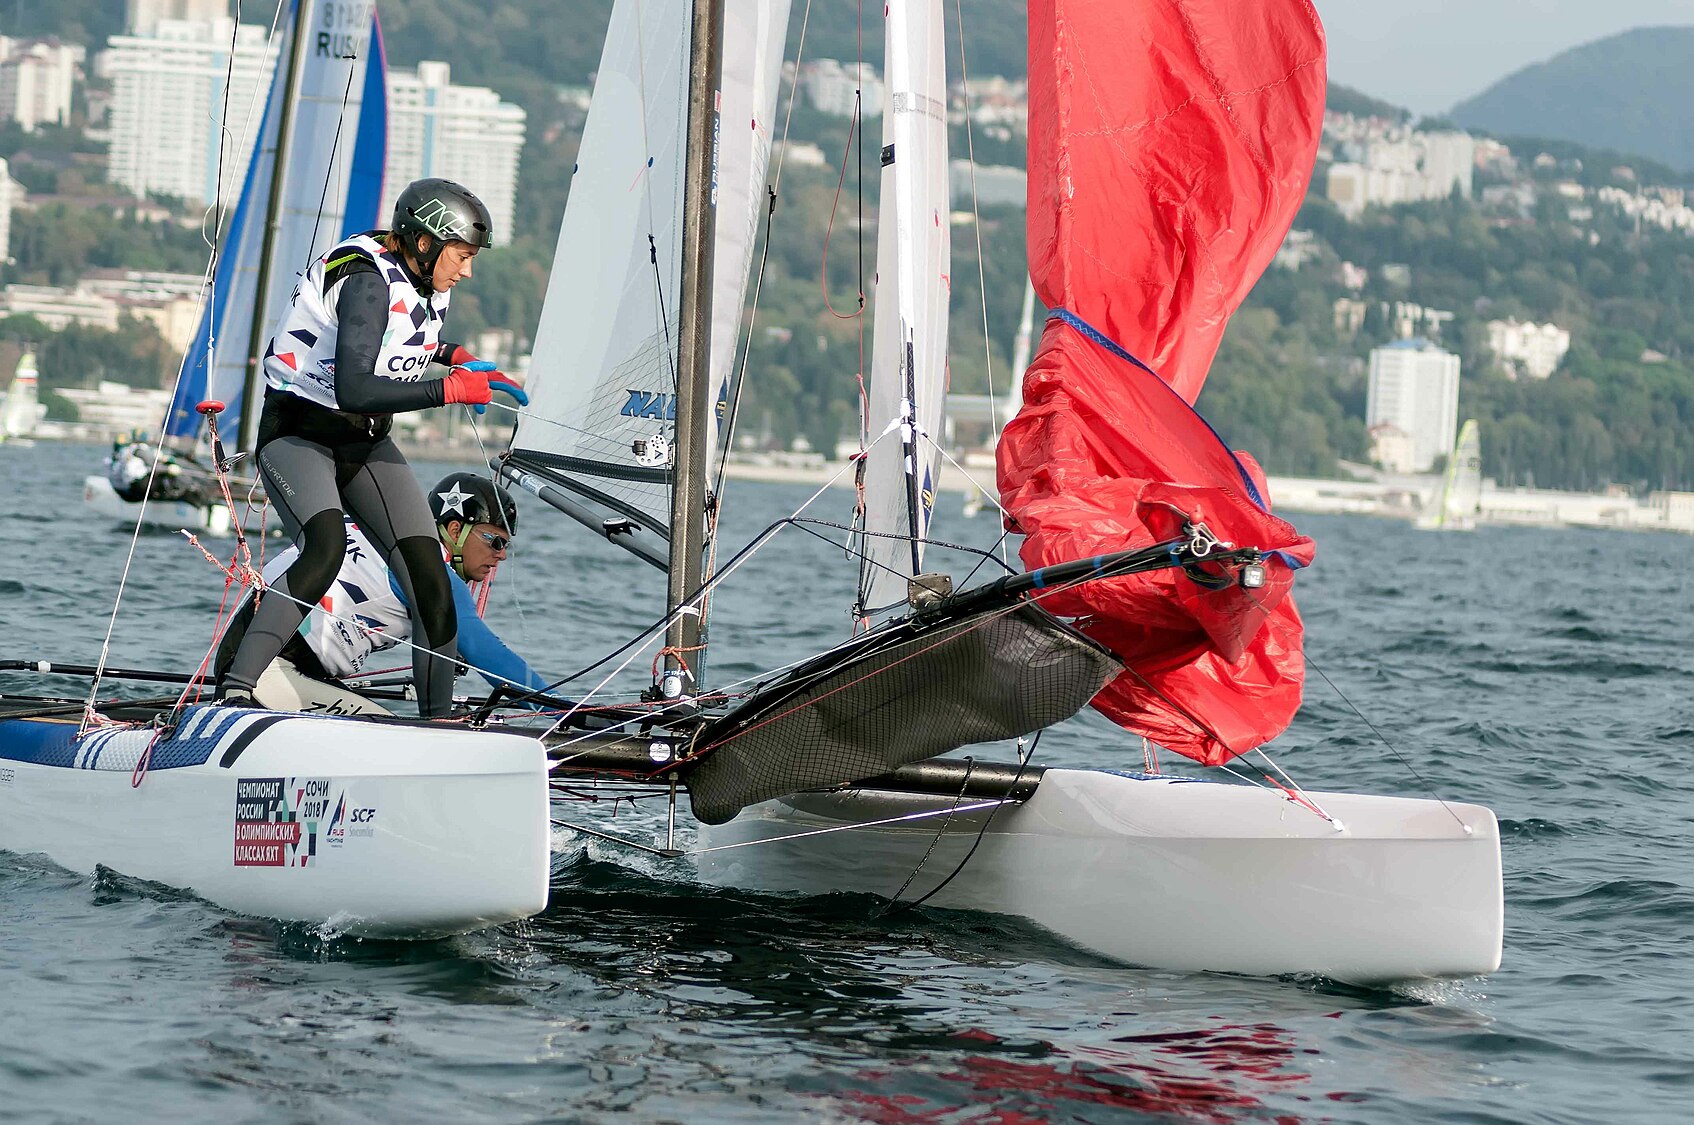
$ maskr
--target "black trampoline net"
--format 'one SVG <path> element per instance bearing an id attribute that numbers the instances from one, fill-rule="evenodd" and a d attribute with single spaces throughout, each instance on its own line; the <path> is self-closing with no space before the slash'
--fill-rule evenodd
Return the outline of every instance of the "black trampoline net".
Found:
<path id="1" fill-rule="evenodd" d="M 851 783 L 970 744 L 1014 738 L 1059 722 L 1083 708 L 1122 668 L 1110 653 L 1031 603 L 980 611 L 956 620 L 919 624 L 908 621 L 876 631 L 825 654 L 768 685 L 703 730 L 695 743 L 699 757 L 686 776 L 694 817 L 710 825 L 730 820 L 747 805 L 804 790 Z"/>

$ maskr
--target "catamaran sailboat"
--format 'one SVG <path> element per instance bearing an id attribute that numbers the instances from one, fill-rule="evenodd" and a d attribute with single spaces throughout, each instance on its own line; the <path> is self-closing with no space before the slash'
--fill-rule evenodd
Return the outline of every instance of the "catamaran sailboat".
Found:
<path id="1" fill-rule="evenodd" d="M 1091 705 L 1143 739 L 1212 765 L 1261 747 L 1285 727 L 1301 700 L 1301 626 L 1290 589 L 1313 544 L 1270 512 L 1258 467 L 1223 444 L 1191 409 L 1227 318 L 1271 258 L 1304 194 L 1319 137 L 1325 83 L 1322 30 L 1308 0 L 1197 3 L 1035 0 L 1030 5 L 1032 276 L 1050 315 L 999 452 L 999 492 L 1026 566 L 965 590 L 934 569 L 930 535 L 947 336 L 946 96 L 940 0 L 890 0 L 872 379 L 856 530 L 856 628 L 832 649 L 745 682 L 712 683 L 710 594 L 755 550 L 805 517 L 788 516 L 721 561 L 712 544 L 722 490 L 709 471 L 729 442 L 740 392 L 736 342 L 763 203 L 787 0 L 616 0 L 560 237 L 523 414 L 498 471 L 510 482 L 664 573 L 668 603 L 655 626 L 601 662 L 612 671 L 543 727 L 495 719 L 511 693 L 498 691 L 459 724 L 282 715 L 184 704 L 99 706 L 76 700 L 8 701 L 0 712 L 0 847 L 187 886 L 231 909 L 373 933 L 438 933 L 525 915 L 544 905 L 550 789 L 558 828 L 688 865 L 714 883 L 782 893 L 851 890 L 1025 917 L 1082 946 L 1143 966 L 1264 973 L 1312 972 L 1355 981 L 1487 973 L 1499 964 L 1502 916 L 1498 827 L 1489 809 L 1460 803 L 1229 784 L 1144 770 L 1043 768 L 1025 755 L 998 765 L 938 754 L 1033 735 Z M 629 791 L 668 799 L 672 819 L 658 842 L 587 817 Z M 655 677 L 638 698 L 607 698 L 617 672 L 654 650 Z M 678 834 L 673 817 L 684 801 L 700 828 Z M 1158 53 L 1160 68 L 1124 67 L 1123 58 Z"/>
<path id="2" fill-rule="evenodd" d="M 223 500 L 214 468 L 206 461 L 205 430 L 197 404 L 208 399 L 222 401 L 239 428 L 233 434 L 238 452 L 252 450 L 262 390 L 260 350 L 291 298 L 296 276 L 318 255 L 345 236 L 377 227 L 387 147 L 385 60 L 373 2 L 321 5 L 312 0 L 295 0 L 237 203 L 229 220 L 205 303 L 162 427 L 163 441 L 138 451 L 150 464 L 145 490 L 135 481 L 135 499 L 120 495 L 112 480 L 122 472 L 91 474 L 84 479 L 84 502 L 95 512 L 134 527 L 136 522 L 168 529 L 187 528 L 212 536 L 227 536 L 238 517 L 253 528 L 263 526 L 263 488 L 238 472 L 232 492 L 239 514 Z M 355 39 L 369 45 L 354 57 L 307 49 L 330 23 L 308 21 L 321 6 L 335 27 L 351 26 L 340 13 L 354 13 L 364 22 Z M 161 488 L 163 468 L 199 485 L 190 489 Z M 246 107 L 227 107 L 232 120 L 246 117 Z M 121 444 L 113 450 L 114 459 L 131 455 Z"/>

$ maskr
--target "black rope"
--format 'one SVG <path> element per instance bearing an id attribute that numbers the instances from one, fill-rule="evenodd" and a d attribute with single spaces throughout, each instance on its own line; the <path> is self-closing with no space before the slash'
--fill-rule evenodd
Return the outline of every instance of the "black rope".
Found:
<path id="1" fill-rule="evenodd" d="M 729 390 L 726 421 L 718 452 L 719 457 L 714 492 L 720 501 L 723 495 L 728 456 L 732 449 L 753 341 L 753 330 L 757 320 L 757 303 L 751 310 L 748 335 Z M 773 186 L 767 185 L 768 202 L 762 251 L 758 270 L 754 282 L 754 293 L 760 292 L 768 261 L 775 212 L 778 204 L 778 197 Z"/>
<path id="2" fill-rule="evenodd" d="M 948 885 L 961 873 L 977 851 L 994 817 L 1005 804 L 1010 803 L 1009 799 L 1002 799 L 989 810 L 970 848 L 952 872 L 932 889 L 918 898 L 907 903 L 895 903 L 882 913 L 882 917 L 912 909 L 928 901 Z M 1036 732 L 1027 752 L 1021 757 L 1018 770 L 1011 783 L 1011 788 L 1015 789 L 1034 754 L 1043 730 Z"/>
<path id="3" fill-rule="evenodd" d="M 974 757 L 966 756 L 965 760 L 967 764 L 959 791 L 947 813 L 942 819 L 924 854 L 896 892 L 890 898 L 890 904 L 879 913 L 878 917 L 885 917 L 900 905 L 900 899 L 924 867 L 942 838 L 953 814 L 963 800 L 976 762 Z"/>

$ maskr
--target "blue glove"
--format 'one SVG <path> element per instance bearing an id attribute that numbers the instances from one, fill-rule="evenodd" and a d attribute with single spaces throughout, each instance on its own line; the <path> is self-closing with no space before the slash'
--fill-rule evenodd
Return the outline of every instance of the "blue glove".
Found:
<path id="1" fill-rule="evenodd" d="M 490 390 L 501 391 L 507 394 L 521 405 L 525 406 L 529 405 L 530 399 L 522 388 L 503 379 L 490 378 L 489 383 Z"/>

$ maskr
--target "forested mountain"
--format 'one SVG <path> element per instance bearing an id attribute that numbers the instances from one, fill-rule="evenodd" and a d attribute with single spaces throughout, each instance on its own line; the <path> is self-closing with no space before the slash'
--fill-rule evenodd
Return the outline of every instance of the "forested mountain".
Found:
<path id="1" fill-rule="evenodd" d="M 1495 134 L 1552 138 L 1649 157 L 1685 172 L 1694 172 L 1694 119 L 1686 110 L 1694 101 L 1694 27 L 1639 28 L 1568 50 L 1547 61 L 1524 68 L 1454 108 L 1447 116 L 1457 124 Z"/>
<path id="2" fill-rule="evenodd" d="M 1460 199 L 1368 211 L 1348 222 L 1315 191 L 1295 225 L 1314 234 L 1321 253 L 1297 271 L 1270 270 L 1232 323 L 1199 406 L 1232 445 L 1252 451 L 1272 472 L 1332 475 L 1338 458 L 1365 458 L 1365 356 L 1390 336 L 1383 310 L 1402 300 L 1454 313 L 1439 341 L 1462 357 L 1461 412 L 1482 419 L 1485 471 L 1505 482 L 1560 487 L 1694 488 L 1694 239 L 1561 194 L 1558 179 L 1599 187 L 1626 161 L 1640 183 L 1675 184 L 1676 170 L 1566 141 L 1514 147 L 1526 168 L 1542 150 L 1557 158 L 1550 170 L 1530 170 L 1539 201 L 1531 214 Z M 880 122 L 850 135 L 850 123 L 799 106 L 792 135 L 821 149 L 825 165 L 785 165 L 749 366 L 747 433 L 783 446 L 799 435 L 823 451 L 855 431 L 861 346 L 869 346 Z M 454 301 L 457 330 L 509 327 L 526 346 L 537 322 L 583 120 L 559 87 L 586 85 L 596 65 L 612 0 L 408 0 L 381 6 L 391 66 L 446 58 L 457 82 L 491 86 L 528 112 L 516 230 L 479 263 L 477 280 Z M 991 208 L 953 230 L 951 386 L 965 392 L 1003 391 L 1025 273 L 1024 216 L 1019 208 Z M 62 284 L 95 265 L 197 270 L 204 248 L 192 229 L 156 228 L 58 203 L 13 216 L 13 257 L 4 280 Z M 154 338 L 76 330 L 42 347 L 44 386 L 71 375 L 151 380 L 172 363 Z M 1513 381 L 1495 369 L 1486 345 L 1486 321 L 1509 316 L 1557 324 L 1573 333 L 1573 347 L 1562 368 L 1546 381 Z M 1020 0 L 963 0 L 965 53 L 972 76 L 1022 75 L 1025 14 Z M 850 0 L 812 0 L 804 57 L 853 60 L 862 37 L 866 61 L 880 67 L 880 8 Z M 24 146 L 54 159 L 16 165 L 33 193 L 64 192 L 97 169 L 98 156 L 73 130 L 0 135 L 0 156 Z M 73 38 L 116 30 L 113 2 L 67 0 L 0 11 L 0 34 L 54 32 Z M 1689 99 L 1646 86 L 1600 138 L 1612 148 L 1635 147 L 1623 123 L 1671 116 Z M 1398 109 L 1351 89 L 1331 87 L 1330 108 L 1366 116 L 1405 117 Z M 1021 163 L 1021 141 L 991 138 L 979 130 L 971 138 L 982 163 Z M 1337 332 L 1333 303 L 1342 297 L 1365 300 L 1370 310 L 1357 334 Z M 1554 132 L 1547 122 L 1576 112 L 1552 101 L 1546 118 L 1493 126 L 1505 133 Z M 1369 271 L 1362 292 L 1341 287 L 1343 260 Z M 0 322 L 0 337 L 39 332 L 40 326 Z M 1611 53 L 1644 71 L 1653 56 Z M 799 49 L 798 2 L 788 57 Z M 950 28 L 950 73 L 961 72 Z M 1685 37 L 1658 31 L 1665 50 Z M 963 154 L 967 135 L 957 129 L 954 155 Z"/>
<path id="3" fill-rule="evenodd" d="M 1461 356 L 1460 416 L 1482 420 L 1484 472 L 1506 483 L 1590 490 L 1616 483 L 1635 489 L 1694 488 L 1694 241 L 1686 233 L 1642 226 L 1601 206 L 1583 226 L 1571 223 L 1564 199 L 1550 192 L 1531 220 L 1500 216 L 1461 199 L 1367 211 L 1361 221 L 1348 222 L 1325 199 L 1309 198 L 1296 226 L 1316 233 L 1328 252 L 1296 272 L 1273 269 L 1264 277 L 1232 324 L 1199 407 L 1231 442 L 1254 451 L 1272 471 L 1324 473 L 1337 456 L 1360 459 L 1364 451 L 1365 355 L 1390 337 L 1382 306 L 1405 300 L 1455 313 L 1438 342 Z M 1572 349 L 1551 379 L 1513 381 L 1496 367 L 1486 344 L 1486 321 L 1510 317 L 1558 324 L 1572 333 Z M 1336 276 L 1340 259 L 1368 268 L 1371 279 L 1360 296 L 1372 305 L 1360 333 L 1348 337 L 1334 327 L 1333 300 L 1348 294 Z M 1407 266 L 1409 282 L 1389 282 L 1382 267 L 1391 262 Z"/>

